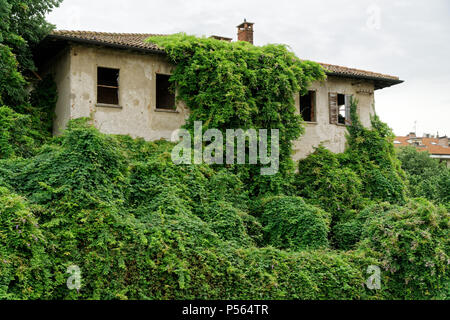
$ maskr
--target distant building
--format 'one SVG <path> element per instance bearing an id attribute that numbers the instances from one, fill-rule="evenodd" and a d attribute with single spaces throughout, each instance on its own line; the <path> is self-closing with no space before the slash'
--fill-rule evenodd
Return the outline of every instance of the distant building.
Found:
<path id="1" fill-rule="evenodd" d="M 394 143 L 395 147 L 407 146 L 411 146 L 415 147 L 419 151 L 426 151 L 430 153 L 430 157 L 440 160 L 441 162 L 445 162 L 450 169 L 450 150 L 449 139 L 447 136 L 441 137 L 435 137 L 429 134 L 424 134 L 424 137 L 417 137 L 415 133 L 411 133 L 404 137 L 396 137 Z"/>

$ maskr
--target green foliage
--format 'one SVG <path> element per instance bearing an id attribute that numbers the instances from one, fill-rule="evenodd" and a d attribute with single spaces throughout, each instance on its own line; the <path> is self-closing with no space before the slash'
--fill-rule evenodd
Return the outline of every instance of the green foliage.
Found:
<path id="1" fill-rule="evenodd" d="M 331 217 L 324 211 L 305 203 L 303 199 L 296 197 L 290 197 L 282 196 L 268 199 L 264 206 L 264 212 L 262 216 L 262 221 L 264 225 L 266 243 L 281 249 L 290 249 L 295 250 L 324 248 L 328 246 L 328 234 Z"/>
<path id="2" fill-rule="evenodd" d="M 60 0 L 0 0 L 0 104 L 8 107 L 14 111 L 2 109 L 0 116 L 0 158 L 18 156 L 27 157 L 34 154 L 35 147 L 42 144 L 49 139 L 51 135 L 53 111 L 56 103 L 56 85 L 49 77 L 38 83 L 30 98 L 28 91 L 28 84 L 23 73 L 35 70 L 32 54 L 32 49 L 53 27 L 45 21 L 45 16 L 53 8 L 59 5 Z"/>
<path id="3" fill-rule="evenodd" d="M 38 228 L 26 232 L 43 239 L 35 261 L 24 274 L 20 281 L 2 279 L 2 297 L 9 298 L 80 299 L 335 299 L 357 299 L 369 296 L 362 285 L 364 277 L 361 260 L 352 254 L 321 251 L 290 253 L 270 248 L 260 249 L 254 246 L 261 243 L 262 228 L 259 222 L 245 211 L 245 193 L 240 189 L 244 186 L 237 177 L 202 166 L 175 166 L 167 159 L 171 145 L 163 142 L 149 143 L 124 137 L 114 137 L 101 134 L 83 119 L 71 122 L 63 136 L 55 139 L 34 157 L 18 161 L 2 160 L 0 177 L 30 200 L 30 206 L 3 188 L 0 204 L 12 197 L 19 200 L 18 209 L 11 211 L 20 217 L 29 214 L 31 205 Z M 67 290 L 67 267 L 71 265 L 81 266 L 82 286 L 80 292 Z M 21 247 L 11 254 L 13 237 L 8 234 L 1 241 L 2 255 L 8 258 L 12 254 L 30 254 Z M 14 233 L 17 218 L 2 214 L 2 229 Z M 312 214 L 323 215 L 322 211 L 302 203 L 305 218 L 312 219 Z M 13 264 L 4 274 L 12 274 L 18 270 Z M 40 277 L 36 277 L 33 272 L 39 266 Z"/>
<path id="4" fill-rule="evenodd" d="M 360 122 L 356 112 L 357 101 L 353 99 L 351 108 L 352 112 L 352 125 L 348 127 L 349 133 L 347 138 L 348 146 L 345 152 L 337 155 L 320 146 L 306 159 L 299 161 L 299 171 L 295 178 L 294 184 L 298 195 L 332 213 L 334 217 L 333 225 L 352 210 L 361 210 L 372 202 L 389 201 L 393 203 L 401 203 L 405 202 L 406 192 L 405 175 L 396 156 L 392 141 L 393 135 L 390 129 L 375 116 L 372 119 L 372 128 L 365 128 Z"/>
<path id="5" fill-rule="evenodd" d="M 384 279 L 387 288 L 385 292 L 386 298 L 407 299 L 413 299 L 448 298 L 450 246 L 450 216 L 448 211 L 441 207 L 437 207 L 425 199 L 412 200 L 402 207 L 384 205 L 383 214 L 379 214 L 380 210 L 378 206 L 374 206 L 375 213 L 369 215 L 362 229 L 362 241 L 360 247 L 369 252 L 380 261 L 381 266 L 386 273 Z"/>
<path id="6" fill-rule="evenodd" d="M 30 116 L 20 114 L 15 112 L 8 107 L 2 106 L 4 107 L 0 107 L 0 159 L 4 158 L 19 157 L 27 157 L 33 155 L 37 145 L 35 139 L 39 134 L 31 129 L 31 120 Z"/>
<path id="7" fill-rule="evenodd" d="M 4 187 L 0 187 L 0 295 L 0 299 L 38 299 L 48 297 L 50 293 L 48 289 L 50 285 L 50 278 L 49 261 L 48 256 L 45 250 L 47 240 L 38 224 L 38 220 L 27 202 L 22 198 L 16 194 L 12 193 Z"/>
<path id="8" fill-rule="evenodd" d="M 27 92 L 26 94 L 25 86 L 26 82 L 21 74 L 18 70 L 18 63 L 10 48 L 0 43 L 0 104 L 13 105 L 23 104 L 26 100 Z"/>
<path id="9" fill-rule="evenodd" d="M 97 206 L 98 204 L 124 200 L 123 189 L 124 175 L 126 171 L 124 156 L 120 152 L 112 137 L 106 137 L 98 132 L 98 130 L 88 124 L 86 119 L 78 119 L 70 124 L 63 139 L 57 144 L 48 146 L 42 149 L 40 154 L 24 165 L 11 181 L 11 185 L 35 203 L 46 204 L 63 212 L 77 208 L 88 208 Z"/>
<path id="10" fill-rule="evenodd" d="M 358 212 L 353 211 L 349 212 L 345 215 L 341 216 L 333 228 L 334 244 L 338 249 L 345 250 L 351 250 L 356 248 L 361 239 L 364 226 L 368 219 L 383 216 L 391 209 L 391 204 L 387 203 L 381 203 L 368 206 L 363 210 Z"/>
<path id="11" fill-rule="evenodd" d="M 1 265 L 1 297 L 9 299 L 337 299 L 422 298 L 444 297 L 443 287 L 447 280 L 448 238 L 448 213 L 420 200 L 405 207 L 385 205 L 369 208 L 361 212 L 347 211 L 341 216 L 342 223 L 353 222 L 357 227 L 353 236 L 346 240 L 346 233 L 336 232 L 336 238 L 356 251 L 332 251 L 322 249 L 328 246 L 330 215 L 296 197 L 274 197 L 261 200 L 262 214 L 250 215 L 246 187 L 236 175 L 204 166 L 175 166 L 170 160 L 170 151 L 173 145 L 166 142 L 149 142 L 105 135 L 89 125 L 87 118 L 71 122 L 65 133 L 41 149 L 38 155 L 27 159 L 0 160 L 0 183 L 15 192 L 1 189 L 0 203 L 1 235 L 0 248 L 1 258 L 7 261 L 22 261 L 21 266 L 11 263 Z M 388 273 L 384 276 L 382 290 L 375 292 L 367 290 L 363 285 L 367 277 L 365 271 L 369 265 L 382 265 Z M 80 291 L 66 289 L 67 269 L 71 265 L 81 266 L 82 286 Z M 287 250 L 257 247 L 268 243 Z M 399 289 L 405 286 L 405 279 L 409 279 L 406 294 Z M 17 193 L 27 197 L 28 201 L 18 197 Z M 411 266 L 408 259 L 418 263 Z"/>
<path id="12" fill-rule="evenodd" d="M 58 7 L 62 0 L 0 0 L 0 42 L 11 48 L 20 64 L 22 70 L 35 70 L 31 49 L 51 31 L 53 26 L 46 21 L 45 17 L 53 8 Z"/>
<path id="13" fill-rule="evenodd" d="M 375 115 L 371 119 L 372 128 L 365 128 L 359 120 L 357 112 L 357 101 L 353 100 L 351 104 L 351 113 L 352 125 L 348 127 L 349 133 L 347 138 L 348 144 L 348 148 L 343 156 L 342 164 L 348 166 L 353 169 L 363 182 L 363 196 L 372 200 L 383 201 L 387 201 L 393 203 L 404 203 L 406 198 L 406 193 L 405 174 L 401 168 L 400 161 L 397 159 L 393 143 L 394 135 L 391 129 Z"/>
<path id="14" fill-rule="evenodd" d="M 292 149 L 291 142 L 299 137 L 303 132 L 300 116 L 296 114 L 294 97 L 299 91 L 304 92 L 313 81 L 326 78 L 319 64 L 299 59 L 283 45 L 254 46 L 244 42 L 230 43 L 213 39 L 198 38 L 181 34 L 171 36 L 153 37 L 148 40 L 164 48 L 176 68 L 170 80 L 177 85 L 178 98 L 186 103 L 191 112 L 185 128 L 193 130 L 194 121 L 202 121 L 204 131 L 210 128 L 222 130 L 237 128 L 248 129 L 280 129 L 280 174 L 271 177 L 260 176 L 260 166 L 238 166 L 232 167 L 245 183 L 251 185 L 251 194 L 268 193 L 281 193 L 293 168 L 291 157 Z"/>
<path id="15" fill-rule="evenodd" d="M 321 146 L 319 146 L 313 154 L 303 160 L 299 161 L 299 170 L 294 183 L 299 196 L 303 197 L 312 203 L 336 215 L 342 214 L 348 210 L 355 209 L 361 209 L 365 201 L 361 196 L 363 187 L 363 183 L 361 179 L 351 168 L 341 165 L 340 160 L 341 155 L 337 155 Z"/>
<path id="16" fill-rule="evenodd" d="M 398 157 L 402 163 L 402 167 L 406 173 L 409 181 L 409 190 L 412 197 L 423 197 L 436 203 L 445 205 L 449 211 L 450 209 L 450 169 L 435 159 L 430 158 L 430 154 L 427 152 L 419 152 L 415 147 L 403 147 L 398 149 Z"/>

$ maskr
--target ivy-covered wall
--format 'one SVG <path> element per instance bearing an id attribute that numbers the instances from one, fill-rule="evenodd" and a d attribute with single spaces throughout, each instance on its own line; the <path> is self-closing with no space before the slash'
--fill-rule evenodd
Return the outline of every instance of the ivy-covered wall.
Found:
<path id="1" fill-rule="evenodd" d="M 155 78 L 157 73 L 172 74 L 174 70 L 174 65 L 170 63 L 166 57 L 160 55 L 144 54 L 115 49 L 92 47 L 85 45 L 73 45 L 59 55 L 57 60 L 49 61 L 45 71 L 53 73 L 58 86 L 59 98 L 56 110 L 56 117 L 54 125 L 54 133 L 58 135 L 70 119 L 92 116 L 96 127 L 103 133 L 112 134 L 128 134 L 134 137 L 140 137 L 150 141 L 162 139 L 170 140 L 172 133 L 184 124 L 189 115 L 189 110 L 181 100 L 177 104 L 177 112 L 167 112 L 155 111 L 156 96 L 155 85 Z M 321 143 L 327 148 L 336 153 L 345 151 L 347 129 L 343 126 L 330 124 L 329 115 L 328 92 L 338 92 L 344 94 L 353 94 L 359 101 L 358 110 L 362 123 L 366 126 L 370 126 L 370 117 L 373 113 L 374 95 L 360 94 L 356 91 L 362 87 L 369 91 L 373 91 L 373 83 L 365 82 L 355 85 L 353 80 L 334 77 L 330 77 L 325 81 L 314 81 L 309 88 L 316 91 L 316 113 L 317 117 L 315 123 L 305 123 L 305 133 L 293 143 L 293 157 L 295 161 L 305 158 Z M 119 97 L 121 108 L 96 107 L 96 94 L 97 66 L 116 68 L 120 69 Z M 295 107 L 298 114 L 300 109 L 299 92 L 295 96 Z"/>

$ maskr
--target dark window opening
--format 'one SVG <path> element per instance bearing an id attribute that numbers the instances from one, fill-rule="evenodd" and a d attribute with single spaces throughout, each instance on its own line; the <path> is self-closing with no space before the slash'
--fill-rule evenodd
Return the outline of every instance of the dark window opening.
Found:
<path id="1" fill-rule="evenodd" d="M 106 68 L 98 67 L 97 80 L 97 103 L 103 104 L 118 105 L 119 103 L 119 70 L 117 69 Z"/>
<path id="2" fill-rule="evenodd" d="M 171 84 L 169 81 L 170 76 L 168 75 L 156 74 L 156 109 L 165 109 L 174 110 L 176 109 L 175 100 L 175 95 L 172 88 Z"/>
<path id="3" fill-rule="evenodd" d="M 300 112 L 304 121 L 308 122 L 312 122 L 316 121 L 315 116 L 315 99 L 316 95 L 315 91 L 309 91 L 306 95 L 300 96 Z"/>
<path id="4" fill-rule="evenodd" d="M 341 124 L 346 124 L 347 115 L 347 111 L 345 95 L 343 94 L 338 94 L 338 123 Z"/>

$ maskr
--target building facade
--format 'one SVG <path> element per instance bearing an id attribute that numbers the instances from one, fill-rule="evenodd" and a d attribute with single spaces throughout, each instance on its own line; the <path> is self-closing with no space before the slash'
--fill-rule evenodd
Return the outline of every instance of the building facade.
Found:
<path id="1" fill-rule="evenodd" d="M 175 103 L 175 96 L 169 91 L 168 78 L 176 67 L 170 64 L 163 50 L 144 41 L 153 34 L 127 34 L 69 31 L 55 31 L 42 42 L 36 54 L 40 75 L 52 74 L 57 84 L 59 97 L 55 111 L 54 134 L 60 134 L 70 120 L 81 117 L 92 117 L 95 126 L 102 132 L 140 137 L 150 141 L 163 139 L 170 140 L 173 132 L 181 127 L 189 115 L 189 111 L 182 101 Z M 346 146 L 346 126 L 349 115 L 349 96 L 359 99 L 358 112 L 363 125 L 370 126 L 370 116 L 374 114 L 374 95 L 376 90 L 402 83 L 397 77 L 332 65 L 322 64 L 327 73 L 327 81 L 313 83 L 307 96 L 296 95 L 296 108 L 305 120 L 306 131 L 299 141 L 294 142 L 294 160 L 304 158 L 321 143 L 330 150 L 336 153 L 343 152 Z M 238 40 L 253 42 L 253 23 L 245 22 L 238 27 Z M 228 38 L 213 36 L 225 41 L 232 40 Z"/>

